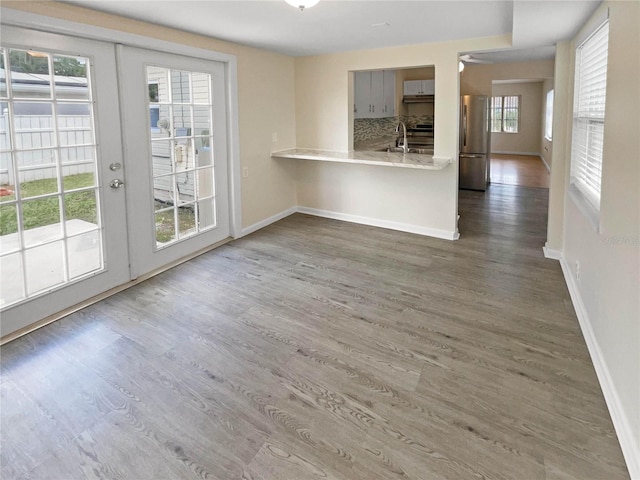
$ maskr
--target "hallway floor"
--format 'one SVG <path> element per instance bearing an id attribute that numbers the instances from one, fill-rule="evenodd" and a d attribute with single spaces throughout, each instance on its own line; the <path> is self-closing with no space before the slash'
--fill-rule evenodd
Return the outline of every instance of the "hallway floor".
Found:
<path id="1" fill-rule="evenodd" d="M 549 188 L 550 175 L 540 157 L 536 156 L 516 155 L 491 154 L 491 183 L 525 186 L 528 187 Z"/>

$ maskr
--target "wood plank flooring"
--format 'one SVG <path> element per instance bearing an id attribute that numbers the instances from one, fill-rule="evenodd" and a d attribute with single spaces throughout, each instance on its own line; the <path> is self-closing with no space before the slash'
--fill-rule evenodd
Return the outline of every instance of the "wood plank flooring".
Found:
<path id="1" fill-rule="evenodd" d="M 1 479 L 226 479 L 281 480 L 324 479 L 351 480 L 424 479 L 611 480 L 628 478 L 621 452 L 557 262 L 543 258 L 548 190 L 491 184 L 487 192 L 460 191 L 461 240 L 453 242 L 297 214 L 231 243 L 1 347 Z"/>
<path id="2" fill-rule="evenodd" d="M 491 179 L 492 183 L 512 185 L 517 185 L 530 187 L 549 188 L 550 175 L 539 156 L 491 154 Z"/>

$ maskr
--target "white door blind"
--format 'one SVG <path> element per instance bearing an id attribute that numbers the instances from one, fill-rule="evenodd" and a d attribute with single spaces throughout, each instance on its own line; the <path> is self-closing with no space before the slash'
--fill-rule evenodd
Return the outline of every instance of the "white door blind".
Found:
<path id="1" fill-rule="evenodd" d="M 590 204 L 598 211 L 600 206 L 602 163 L 605 114 L 606 86 L 608 47 L 608 22 L 606 22 L 577 48 L 576 57 L 572 148 L 571 165 L 571 182 L 585 197 Z"/>

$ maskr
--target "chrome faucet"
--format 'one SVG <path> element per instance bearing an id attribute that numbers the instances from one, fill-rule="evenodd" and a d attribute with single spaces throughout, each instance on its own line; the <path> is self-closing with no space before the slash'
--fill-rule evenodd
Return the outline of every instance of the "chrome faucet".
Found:
<path id="1" fill-rule="evenodd" d="M 397 126 L 396 125 L 395 133 L 399 135 L 400 129 L 401 125 L 402 126 L 403 132 L 403 143 L 402 145 L 403 149 L 403 153 L 407 153 L 408 151 L 407 135 L 407 131 L 405 123 L 401 121 L 400 120 Z M 399 146 L 398 143 L 399 139 L 396 140 L 396 145 Z"/>

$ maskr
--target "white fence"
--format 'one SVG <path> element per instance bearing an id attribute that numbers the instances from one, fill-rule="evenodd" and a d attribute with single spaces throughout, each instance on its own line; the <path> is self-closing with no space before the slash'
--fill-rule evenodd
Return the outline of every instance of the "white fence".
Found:
<path id="1" fill-rule="evenodd" d="M 5 153 L 0 156 L 0 185 L 15 185 L 16 181 L 23 182 L 56 177 L 55 134 L 52 115 L 18 115 L 13 117 L 15 122 L 15 141 L 17 173 L 14 169 L 10 154 Z M 59 138 L 60 152 L 63 176 L 93 172 L 95 160 L 95 149 L 92 145 L 94 141 L 92 133 L 90 116 L 72 115 L 68 116 L 62 115 L 57 117 Z M 9 120 L 7 115 L 0 115 L 0 149 L 7 150 L 11 149 L 9 134 Z"/>

